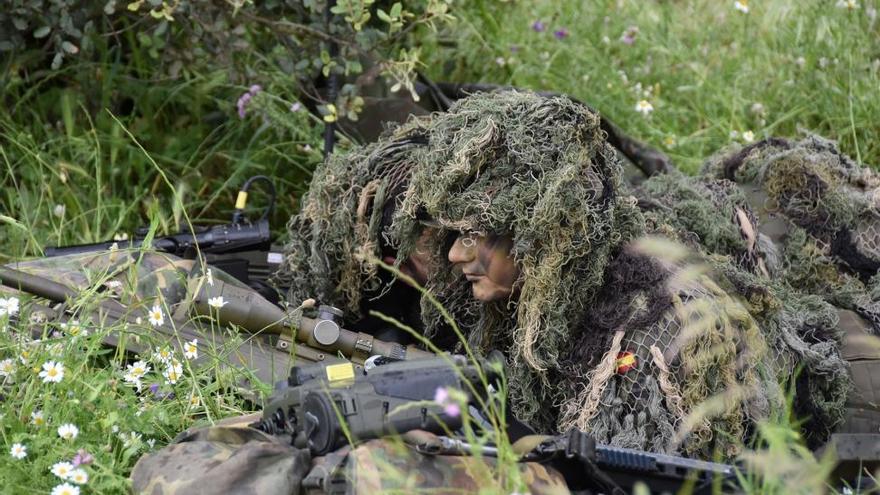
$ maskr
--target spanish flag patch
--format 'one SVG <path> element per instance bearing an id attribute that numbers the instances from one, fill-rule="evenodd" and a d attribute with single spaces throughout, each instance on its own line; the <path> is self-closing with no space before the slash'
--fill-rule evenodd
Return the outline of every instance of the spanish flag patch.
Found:
<path id="1" fill-rule="evenodd" d="M 618 353 L 616 361 L 616 369 L 618 374 L 624 374 L 637 366 L 637 359 L 635 354 L 629 351 L 625 351 Z"/>

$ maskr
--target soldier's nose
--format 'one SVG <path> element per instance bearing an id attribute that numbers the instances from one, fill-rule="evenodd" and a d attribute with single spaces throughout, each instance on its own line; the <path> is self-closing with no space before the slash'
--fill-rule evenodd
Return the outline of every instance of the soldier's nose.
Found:
<path id="1" fill-rule="evenodd" d="M 453 265 L 470 262 L 474 257 L 474 252 L 473 243 L 464 242 L 469 239 L 465 236 L 460 234 L 456 239 L 450 248 L 448 254 L 448 259 Z"/>

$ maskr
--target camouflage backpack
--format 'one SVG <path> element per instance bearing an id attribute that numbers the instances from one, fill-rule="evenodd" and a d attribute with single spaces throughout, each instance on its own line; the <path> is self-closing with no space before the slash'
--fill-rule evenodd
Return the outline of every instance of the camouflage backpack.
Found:
<path id="1" fill-rule="evenodd" d="M 182 433 L 168 446 L 139 460 L 131 475 L 134 492 L 155 495 L 186 493 L 216 493 L 339 494 L 414 493 L 467 493 L 501 491 L 507 481 L 499 477 L 493 459 L 470 456 L 432 455 L 421 453 L 416 446 L 430 440 L 432 434 L 420 431 L 411 432 L 398 439 L 374 439 L 354 447 L 346 446 L 325 456 L 312 458 L 307 450 L 293 447 L 288 436 L 272 436 L 247 426 L 257 419 L 258 414 L 225 420 L 215 426 L 193 429 Z M 562 476 L 554 470 L 537 463 L 519 463 L 519 482 L 528 494 L 569 494 Z"/>

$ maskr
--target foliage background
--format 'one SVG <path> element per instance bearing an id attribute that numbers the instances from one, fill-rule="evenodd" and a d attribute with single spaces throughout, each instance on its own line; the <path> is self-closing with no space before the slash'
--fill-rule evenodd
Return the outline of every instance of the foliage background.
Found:
<path id="1" fill-rule="evenodd" d="M 880 162 L 880 130 L 875 117 L 880 109 L 880 31 L 877 24 L 877 0 L 849 1 L 584 0 L 580 1 L 427 0 L 400 4 L 362 0 L 339 0 L 328 32 L 340 42 L 340 53 L 330 54 L 326 42 L 322 0 L 223 1 L 147 0 L 143 1 L 1 0 L 0 15 L 0 262 L 39 255 L 46 246 L 101 241 L 153 222 L 161 233 L 182 228 L 186 211 L 196 223 L 227 222 L 237 188 L 250 175 L 274 176 L 281 198 L 272 223 L 279 235 L 319 161 L 323 118 L 358 111 L 358 85 L 345 85 L 331 107 L 297 104 L 316 89 L 311 84 L 335 73 L 350 83 L 374 68 L 405 91 L 417 69 L 437 81 L 494 83 L 570 94 L 592 105 L 634 136 L 666 150 L 683 170 L 694 171 L 707 156 L 732 142 L 809 131 L 839 140 L 844 151 L 869 165 Z M 113 426 L 157 440 L 157 447 L 198 419 L 236 414 L 245 406 L 212 391 L 200 410 L 179 402 L 146 402 L 130 389 L 115 387 L 126 358 L 102 355 L 95 332 L 89 345 L 65 343 L 64 361 L 80 380 L 49 389 L 25 366 L 16 367 L 16 384 L 3 377 L 5 386 L 28 393 L 0 403 L 0 486 L 35 487 L 48 492 L 57 480 L 48 472 L 49 460 L 72 455 L 73 445 L 54 446 L 59 422 L 74 422 L 84 430 L 77 445 L 99 454 L 95 492 L 123 491 L 136 452 L 108 431 Z M 22 344 L 0 331 L 0 359 L 20 356 Z M 51 416 L 51 428 L 35 429 L 28 417 L 40 407 Z M 26 465 L 8 455 L 13 441 L 31 445 Z M 262 87 L 239 115 L 238 101 L 254 84 Z M 201 385 L 199 369 L 192 371 L 180 396 Z M 654 110 L 639 112 L 636 107 L 643 99 Z M 135 415 L 144 406 L 152 412 Z"/>

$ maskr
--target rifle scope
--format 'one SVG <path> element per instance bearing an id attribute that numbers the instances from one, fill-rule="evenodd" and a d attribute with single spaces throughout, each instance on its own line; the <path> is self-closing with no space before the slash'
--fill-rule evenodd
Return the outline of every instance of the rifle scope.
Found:
<path id="1" fill-rule="evenodd" d="M 405 347 L 398 343 L 379 340 L 369 334 L 351 331 L 341 327 L 340 321 L 341 311 L 323 305 L 317 319 L 299 316 L 295 318 L 290 314 L 285 312 L 252 290 L 214 279 L 213 284 L 204 283 L 199 289 L 194 300 L 195 314 L 217 316 L 222 324 L 234 324 L 253 333 L 266 332 L 271 334 L 292 335 L 297 342 L 332 353 L 341 352 L 360 364 L 371 356 L 383 356 L 398 360 L 434 357 L 433 353 L 423 351 L 412 346 Z M 220 308 L 210 306 L 209 301 L 220 297 L 224 303 Z"/>

